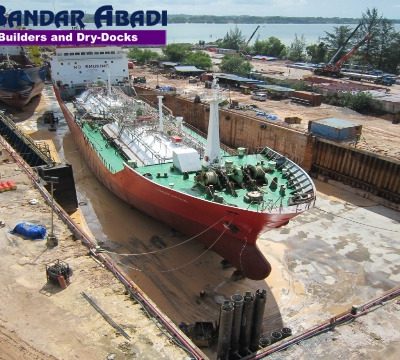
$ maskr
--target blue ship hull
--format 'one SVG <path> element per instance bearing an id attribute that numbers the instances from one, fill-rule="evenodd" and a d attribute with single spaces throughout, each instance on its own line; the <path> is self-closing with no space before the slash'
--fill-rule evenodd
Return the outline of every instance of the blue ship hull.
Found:
<path id="1" fill-rule="evenodd" d="M 0 100 L 10 106 L 17 108 L 21 108 L 28 104 L 32 98 L 40 94 L 43 89 L 48 67 L 30 66 L 28 65 L 27 67 L 15 69 L 6 69 L 0 70 Z"/>

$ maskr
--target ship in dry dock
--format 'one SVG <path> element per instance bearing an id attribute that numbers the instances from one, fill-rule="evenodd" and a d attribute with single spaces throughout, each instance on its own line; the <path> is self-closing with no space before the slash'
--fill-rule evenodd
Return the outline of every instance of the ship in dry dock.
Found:
<path id="1" fill-rule="evenodd" d="M 35 96 L 40 95 L 44 87 L 44 83 L 47 72 L 47 67 L 34 65 L 30 60 L 22 46 L 4 46 L 0 48 L 0 100 L 8 105 L 17 108 L 21 108 L 28 104 Z"/>
<path id="2" fill-rule="evenodd" d="M 217 253 L 248 277 L 252 279 L 263 279 L 269 275 L 271 267 L 256 245 L 259 233 L 285 225 L 289 220 L 312 207 L 315 200 L 315 188 L 313 182 L 304 170 L 290 160 L 267 147 L 257 154 L 248 154 L 245 148 L 239 148 L 234 155 L 221 150 L 219 138 L 219 94 L 217 82 L 213 82 L 213 94 L 210 103 L 208 136 L 206 140 L 184 124 L 181 118 L 176 118 L 163 112 L 162 96 L 159 97 L 159 111 L 140 100 L 126 96 L 119 88 L 110 86 L 127 80 L 127 61 L 118 49 L 58 49 L 52 64 L 55 93 L 74 139 L 93 173 L 106 187 L 120 198 L 138 209 L 196 240 L 200 241 Z M 66 69 L 60 76 L 60 62 L 70 62 L 70 75 Z M 65 95 L 76 92 L 75 102 L 64 102 Z M 88 86 L 101 79 L 108 85 L 101 87 Z M 112 68 L 118 68 L 118 73 L 113 72 Z"/>

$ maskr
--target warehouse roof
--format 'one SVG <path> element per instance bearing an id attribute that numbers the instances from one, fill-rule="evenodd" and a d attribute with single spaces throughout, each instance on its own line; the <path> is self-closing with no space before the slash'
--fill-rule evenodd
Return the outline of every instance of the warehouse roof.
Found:
<path id="1" fill-rule="evenodd" d="M 179 65 L 180 64 L 176 62 L 172 62 L 164 61 L 166 62 L 161 62 L 162 67 L 163 66 L 170 67 L 174 67 Z"/>
<path id="2" fill-rule="evenodd" d="M 258 87 L 262 89 L 269 90 L 277 92 L 291 92 L 295 91 L 294 89 L 286 87 L 284 87 L 276 85 L 258 85 Z"/>
<path id="3" fill-rule="evenodd" d="M 176 66 L 174 67 L 175 71 L 180 72 L 188 72 L 195 73 L 193 72 L 201 73 L 206 72 L 206 70 L 200 69 L 195 66 Z"/>
<path id="4" fill-rule="evenodd" d="M 254 79 L 242 77 L 237 75 L 231 74 L 219 73 L 221 74 L 216 74 L 216 77 L 222 79 L 228 80 L 245 83 L 262 83 L 262 81 Z"/>

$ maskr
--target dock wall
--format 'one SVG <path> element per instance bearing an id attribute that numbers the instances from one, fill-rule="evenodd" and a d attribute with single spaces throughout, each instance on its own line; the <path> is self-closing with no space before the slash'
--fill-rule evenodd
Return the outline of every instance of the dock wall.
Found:
<path id="1" fill-rule="evenodd" d="M 315 175 L 322 175 L 363 190 L 398 204 L 400 203 L 400 162 L 395 160 L 348 146 L 319 138 L 314 142 L 312 173 Z"/>

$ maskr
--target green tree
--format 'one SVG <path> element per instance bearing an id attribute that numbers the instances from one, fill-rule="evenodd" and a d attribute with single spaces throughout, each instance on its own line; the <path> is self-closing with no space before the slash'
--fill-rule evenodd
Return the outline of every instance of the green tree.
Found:
<path id="1" fill-rule="evenodd" d="M 149 62 L 151 60 L 155 60 L 159 59 L 160 55 L 156 52 L 152 51 L 148 49 L 142 49 L 134 47 L 129 50 L 128 54 L 128 58 L 136 60 L 138 64 L 145 64 Z"/>
<path id="2" fill-rule="evenodd" d="M 296 33 L 295 36 L 294 40 L 291 44 L 288 51 L 288 58 L 293 61 L 297 61 L 304 60 L 305 56 L 305 49 L 306 45 L 304 35 L 301 35 L 301 37 L 298 37 Z"/>
<path id="3" fill-rule="evenodd" d="M 325 32 L 326 34 L 324 38 L 322 39 L 327 46 L 328 54 L 328 61 L 332 58 L 341 47 L 342 49 L 337 54 L 336 59 L 335 57 L 334 62 L 341 58 L 342 56 L 346 54 L 348 50 L 352 43 L 350 40 L 349 44 L 345 45 L 346 41 L 352 32 L 354 30 L 350 26 L 342 25 L 343 26 L 334 27 L 334 32 Z"/>
<path id="4" fill-rule="evenodd" d="M 399 62 L 393 63 L 392 53 L 396 53 L 399 54 L 398 44 L 397 40 L 398 36 L 391 21 L 386 19 L 382 19 L 377 36 L 377 47 L 375 51 L 375 58 L 373 64 L 380 69 L 388 71 L 396 71 L 397 66 Z"/>
<path id="5" fill-rule="evenodd" d="M 362 58 L 363 62 L 367 64 L 373 64 L 379 50 L 379 34 L 382 28 L 383 17 L 379 14 L 377 8 L 367 9 L 365 13 L 363 13 L 361 23 L 362 24 L 361 29 L 362 31 L 359 32 L 359 39 L 363 38 L 367 33 L 369 36 L 362 48 L 358 52 L 363 55 Z"/>
<path id="6" fill-rule="evenodd" d="M 306 47 L 306 51 L 308 56 L 310 57 L 310 61 L 314 63 L 321 63 L 326 61 L 327 51 L 327 45 L 323 42 L 318 43 L 320 44 L 312 44 Z"/>
<path id="7" fill-rule="evenodd" d="M 240 75 L 244 76 L 248 76 L 252 68 L 251 64 L 242 57 L 243 56 L 237 55 L 226 55 L 222 60 L 220 66 L 220 70 L 227 73 L 231 73 Z"/>
<path id="8" fill-rule="evenodd" d="M 191 46 L 187 44 L 169 44 L 162 50 L 167 60 L 175 62 L 181 62 L 188 56 Z"/>
<path id="9" fill-rule="evenodd" d="M 240 29 L 236 26 L 235 27 L 235 28 L 228 31 L 222 40 L 221 39 L 217 40 L 217 43 L 219 47 L 224 48 L 238 50 L 243 50 L 245 43 L 245 38 Z"/>
<path id="10" fill-rule="evenodd" d="M 398 74 L 399 73 L 400 61 L 400 32 L 396 32 L 398 33 L 395 33 L 391 43 L 390 49 L 387 54 L 385 60 L 385 66 L 383 66 L 383 70 L 384 70 Z"/>
<path id="11" fill-rule="evenodd" d="M 278 38 L 272 36 L 267 39 L 263 40 L 261 40 L 257 39 L 253 46 L 253 51 L 251 51 L 255 54 L 261 55 L 265 55 L 277 57 L 281 57 L 285 52 L 286 47 L 285 46 Z"/>
<path id="12" fill-rule="evenodd" d="M 372 95 L 368 93 L 363 92 L 359 92 L 355 94 L 354 94 L 347 92 L 342 94 L 339 98 L 339 102 L 340 106 L 347 107 L 352 109 L 358 112 L 367 112 L 371 107 Z"/>
<path id="13" fill-rule="evenodd" d="M 28 48 L 28 55 L 31 61 L 36 65 L 40 65 L 44 62 L 43 61 L 41 57 L 41 52 L 39 46 L 31 46 L 29 47 Z"/>
<path id="14" fill-rule="evenodd" d="M 183 64 L 188 65 L 193 65 L 197 67 L 202 69 L 209 70 L 212 66 L 212 61 L 209 55 L 208 54 L 201 51 L 198 51 L 194 52 L 190 52 L 183 61 Z"/>

